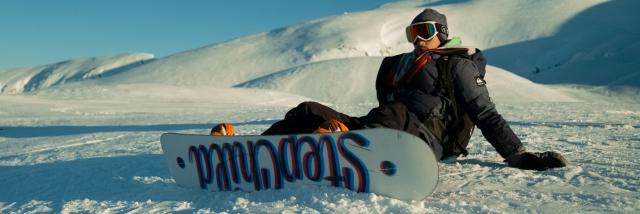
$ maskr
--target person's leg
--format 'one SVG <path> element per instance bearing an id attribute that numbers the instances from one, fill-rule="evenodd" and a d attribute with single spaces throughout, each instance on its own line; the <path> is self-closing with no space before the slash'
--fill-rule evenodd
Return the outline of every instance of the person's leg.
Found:
<path id="1" fill-rule="evenodd" d="M 261 135 L 278 135 L 287 134 L 310 133 L 314 132 L 318 127 L 319 125 L 328 120 L 335 119 L 346 124 L 349 128 L 349 124 L 353 122 L 354 118 L 336 111 L 328 107 L 316 102 L 304 102 L 287 112 L 284 119 L 275 123 Z"/>
<path id="2" fill-rule="evenodd" d="M 361 127 L 353 129 L 376 128 L 389 128 L 404 131 L 419 137 L 427 143 L 432 149 L 439 160 L 442 156 L 442 147 L 438 138 L 420 121 L 416 115 L 409 111 L 404 104 L 398 102 L 380 106 L 373 109 L 364 117 L 359 118 L 359 122 L 362 124 Z"/>

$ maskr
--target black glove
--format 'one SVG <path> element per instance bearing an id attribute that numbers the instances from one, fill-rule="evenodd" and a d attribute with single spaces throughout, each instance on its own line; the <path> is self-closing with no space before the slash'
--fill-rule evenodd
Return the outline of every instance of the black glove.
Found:
<path id="1" fill-rule="evenodd" d="M 563 167 L 567 165 L 567 161 L 561 154 L 551 151 L 546 152 L 542 153 L 521 152 L 510 155 L 506 160 L 508 166 L 523 169 L 533 169 L 541 171 L 545 170 L 549 168 L 554 168 Z"/>

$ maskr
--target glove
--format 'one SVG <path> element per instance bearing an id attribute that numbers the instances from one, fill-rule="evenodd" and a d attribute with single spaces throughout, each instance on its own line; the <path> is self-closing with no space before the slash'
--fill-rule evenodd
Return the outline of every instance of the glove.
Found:
<path id="1" fill-rule="evenodd" d="M 508 166 L 522 169 L 533 170 L 533 169 L 541 171 L 551 168 L 556 168 L 563 167 L 567 165 L 567 160 L 560 154 L 556 152 L 550 151 L 542 153 L 534 152 L 536 153 L 528 152 L 520 152 L 513 154 L 506 158 L 506 162 L 508 163 Z"/>

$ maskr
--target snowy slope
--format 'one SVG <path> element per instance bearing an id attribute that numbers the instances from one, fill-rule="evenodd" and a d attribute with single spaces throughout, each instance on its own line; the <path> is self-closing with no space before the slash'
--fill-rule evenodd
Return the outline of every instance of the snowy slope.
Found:
<path id="1" fill-rule="evenodd" d="M 155 82 L 178 85 L 203 85 L 230 86 L 295 67 L 328 60 L 356 57 L 377 56 L 388 56 L 410 51 L 412 47 L 405 41 L 404 28 L 416 14 L 423 10 L 419 2 L 413 5 L 401 7 L 386 6 L 376 10 L 342 15 L 312 21 L 197 49 L 184 52 L 161 59 L 149 65 L 137 68 L 113 80 L 117 82 Z M 500 0 L 501 1 L 474 1 L 460 5 L 443 5 L 437 8 L 449 16 L 450 27 L 452 34 L 461 36 L 467 45 L 474 45 L 483 49 L 487 49 L 506 44 L 520 42 L 553 34 L 568 18 L 591 5 L 602 1 L 566 1 L 561 4 L 551 1 L 536 2 Z M 496 14 L 495 18 L 481 22 L 476 22 L 484 14 Z M 531 18 L 544 17 L 544 21 L 531 23 Z M 499 17 L 510 17 L 509 20 L 500 20 Z M 529 16 L 521 16 L 527 12 Z"/>
<path id="2" fill-rule="evenodd" d="M 294 93 L 316 100 L 333 103 L 335 104 L 376 102 L 375 85 L 374 85 L 378 67 L 382 59 L 381 57 L 359 57 L 355 58 L 329 60 L 307 64 L 271 74 L 236 85 L 236 87 L 243 88 L 258 88 L 269 89 Z"/>
<path id="3" fill-rule="evenodd" d="M 330 60 L 296 67 L 262 77 L 237 85 L 237 87 L 258 88 L 270 89 L 298 94 L 313 99 L 338 104 L 377 103 L 374 85 L 381 57 L 363 57 L 337 60 Z M 544 102 L 563 101 L 568 102 L 577 100 L 570 95 L 548 87 L 537 84 L 504 70 L 488 65 L 486 78 L 492 97 L 500 102 Z"/>
<path id="4" fill-rule="evenodd" d="M 28 92 L 72 82 L 111 76 L 141 65 L 154 59 L 153 54 L 143 53 L 125 54 L 108 57 L 99 57 L 84 59 L 77 59 L 65 61 L 47 65 L 38 66 L 30 68 L 20 68 L 0 71 L 0 94 L 16 94 L 24 92 Z"/>
<path id="5" fill-rule="evenodd" d="M 638 59 L 612 57 L 596 67 L 589 59 L 590 49 L 583 48 L 585 42 L 600 40 L 602 35 L 582 28 L 567 28 L 567 26 L 586 26 L 597 17 L 630 18 L 637 17 L 626 13 L 636 7 L 633 1 L 558 0 L 550 1 L 478 0 L 453 0 L 449 1 L 403 1 L 386 4 L 375 10 L 318 19 L 157 59 L 148 53 L 76 60 L 55 64 L 0 72 L 0 213 L 26 213 L 43 212 L 66 213 L 415 213 L 512 213 L 596 212 L 633 213 L 640 210 L 640 182 L 637 178 L 640 170 L 640 146 L 640 99 L 635 88 L 631 88 L 629 97 L 623 97 L 606 89 L 596 94 L 587 86 L 546 85 L 530 81 L 545 82 L 520 72 L 540 63 L 553 62 L 553 55 L 574 57 L 561 69 L 544 70 L 549 73 L 594 72 L 602 66 L 629 68 Z M 178 187 L 170 176 L 160 147 L 159 136 L 166 132 L 205 134 L 212 125 L 221 121 L 233 122 L 240 134 L 259 134 L 299 102 L 312 99 L 330 104 L 338 110 L 355 116 L 364 114 L 376 105 L 373 82 L 382 57 L 409 51 L 412 47 L 404 42 L 403 27 L 426 6 L 432 6 L 447 14 L 452 32 L 462 37 L 466 44 L 481 47 L 489 56 L 487 86 L 501 113 L 508 121 L 528 149 L 535 151 L 555 150 L 564 154 L 571 163 L 569 167 L 542 172 L 506 168 L 502 160 L 477 130 L 471 141 L 470 156 L 440 163 L 440 182 L 437 191 L 425 200 L 408 202 L 370 194 L 358 194 L 341 189 L 325 187 L 256 192 L 206 192 Z M 607 81 L 609 85 L 627 86 L 636 79 L 626 73 L 609 73 L 612 77 L 626 81 Z M 603 44 L 602 48 L 620 47 L 619 42 L 635 43 L 634 37 L 620 35 Z M 566 74 L 553 77 L 571 84 L 581 84 L 592 78 L 569 78 Z M 636 32 L 633 24 L 602 28 L 618 32 Z M 544 49 L 555 50 L 545 55 L 531 54 Z M 634 54 L 633 49 L 624 49 L 623 53 Z"/>
<path id="6" fill-rule="evenodd" d="M 363 83 L 368 83 L 371 73 L 375 73 L 381 56 L 388 56 L 410 51 L 411 47 L 404 39 L 404 28 L 413 17 L 422 10 L 421 6 L 432 1 L 407 1 L 394 4 L 388 4 L 376 10 L 347 14 L 315 20 L 275 30 L 176 54 L 122 72 L 118 75 L 87 83 L 87 85 L 100 84 L 147 83 L 167 84 L 181 86 L 214 86 L 219 87 L 242 86 L 243 83 L 252 81 L 252 86 L 269 84 L 258 84 L 256 79 L 278 73 L 302 69 L 327 72 L 324 76 L 341 72 L 351 72 L 351 77 L 355 77 L 355 73 L 369 75 L 362 76 Z M 466 44 L 488 49 L 501 45 L 529 40 L 550 35 L 561 26 L 566 19 L 598 1 L 566 1 L 561 4 L 551 1 L 538 2 L 502 0 L 498 1 L 473 1 L 462 4 L 443 4 L 437 8 L 449 16 L 451 34 L 461 36 Z M 330 85 L 321 85 L 294 92 L 325 102 L 362 101 L 359 93 L 355 93 L 351 96 L 344 96 L 341 90 L 332 89 Z M 353 83 L 353 78 L 343 78 L 337 76 L 329 81 L 336 85 L 349 85 Z M 361 92 L 371 90 L 371 86 L 364 84 L 357 84 L 348 90 Z M 488 13 L 497 14 L 486 21 L 476 22 L 477 16 Z M 536 18 L 544 17 L 544 22 L 529 22 L 532 16 Z M 302 88 L 284 84 L 280 88 Z M 526 13 L 534 14 L 525 17 L 519 14 Z M 40 72 L 41 76 L 47 76 L 47 72 Z M 370 61 L 364 67 L 363 60 Z M 501 21 L 500 17 L 511 17 Z M 371 97 L 365 101 L 375 101 Z M 361 57 L 374 57 L 368 60 Z M 526 25 L 527 29 L 518 29 Z M 489 64 L 494 59 L 489 57 Z M 321 91 L 322 96 L 317 95 Z"/>
<path id="7" fill-rule="evenodd" d="M 553 84 L 574 84 L 615 87 L 624 86 L 640 87 L 640 22 L 640 15 L 637 11 L 640 6 L 640 1 L 628 0 L 618 0 L 605 2 L 580 12 L 566 21 L 554 34 L 543 37 L 500 46 L 487 52 L 488 56 L 492 58 L 495 65 L 540 83 Z"/>

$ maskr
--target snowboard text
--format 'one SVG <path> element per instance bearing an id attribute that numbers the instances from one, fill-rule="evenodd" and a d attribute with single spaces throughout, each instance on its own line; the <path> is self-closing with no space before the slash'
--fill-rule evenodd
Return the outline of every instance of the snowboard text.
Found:
<path id="1" fill-rule="evenodd" d="M 351 142 L 357 147 L 364 149 L 369 145 L 369 141 L 361 135 L 350 131 L 339 136 L 336 141 L 331 135 L 321 135 L 317 137 L 292 135 L 281 139 L 277 144 L 265 139 L 260 139 L 256 141 L 239 142 L 192 146 L 188 150 L 190 163 L 195 163 L 199 180 L 200 187 L 204 189 L 215 180 L 218 190 L 236 190 L 233 186 L 243 182 L 252 183 L 255 190 L 267 189 L 272 188 L 279 189 L 283 188 L 285 181 L 290 183 L 306 179 L 316 182 L 328 181 L 334 186 L 343 187 L 360 192 L 369 192 L 369 179 L 368 168 L 358 156 L 349 150 L 346 143 Z M 271 163 L 261 163 L 259 157 L 265 154 L 265 150 Z M 348 162 L 350 167 L 340 163 L 341 157 Z M 328 164 L 329 172 L 324 172 L 325 164 Z M 355 186 L 354 177 L 357 177 L 357 189 Z M 302 148 L 307 148 L 304 153 Z"/>

